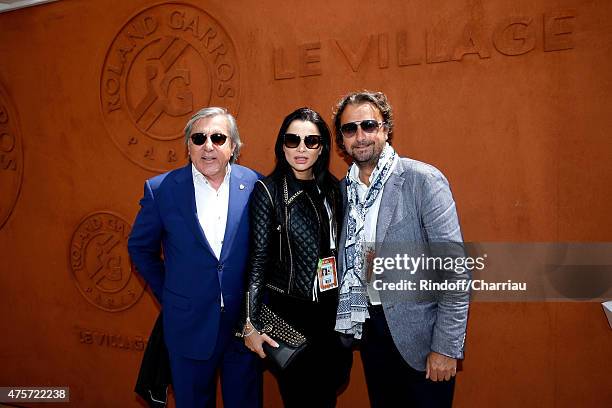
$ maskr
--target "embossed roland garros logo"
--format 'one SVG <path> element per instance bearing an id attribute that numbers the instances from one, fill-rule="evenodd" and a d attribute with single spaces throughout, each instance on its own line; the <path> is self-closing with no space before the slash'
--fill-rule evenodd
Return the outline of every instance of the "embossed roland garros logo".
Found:
<path id="1" fill-rule="evenodd" d="M 127 249 L 127 241 L 131 228 L 129 224 L 121 217 L 109 212 L 97 212 L 88 216 L 81 221 L 74 233 L 70 246 L 70 263 L 73 277 L 78 288 L 84 297 L 91 303 L 102 310 L 113 312 L 124 310 L 134 305 L 139 299 L 144 291 L 145 285 L 141 278 L 136 274 L 132 266 Z"/>
<path id="2" fill-rule="evenodd" d="M 182 130 L 189 117 L 198 109 L 204 106 L 222 106 L 237 114 L 239 101 L 239 71 L 238 60 L 232 40 L 221 25 L 204 11 L 193 6 L 179 3 L 166 3 L 146 9 L 127 22 L 114 39 L 107 53 L 102 70 L 100 87 L 101 107 L 109 133 L 119 148 L 130 160 L 146 169 L 161 172 L 169 170 L 186 160 Z"/>
<path id="3" fill-rule="evenodd" d="M 22 141 L 16 111 L 7 93 L 0 84 L 0 229 L 3 226 L 11 214 L 19 196 L 23 175 L 23 156 Z"/>

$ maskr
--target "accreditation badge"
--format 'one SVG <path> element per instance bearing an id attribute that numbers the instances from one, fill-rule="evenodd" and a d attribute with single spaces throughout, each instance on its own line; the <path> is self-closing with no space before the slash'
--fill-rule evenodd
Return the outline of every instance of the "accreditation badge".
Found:
<path id="1" fill-rule="evenodd" d="M 333 289 L 338 287 L 338 280 L 335 256 L 324 258 L 319 260 L 318 265 L 317 271 L 319 286 L 320 291 L 323 292 L 328 290 Z"/>

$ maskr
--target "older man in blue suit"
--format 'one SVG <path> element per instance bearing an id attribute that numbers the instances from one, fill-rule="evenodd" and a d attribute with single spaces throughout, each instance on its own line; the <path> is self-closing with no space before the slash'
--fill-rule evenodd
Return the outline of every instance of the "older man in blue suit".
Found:
<path id="1" fill-rule="evenodd" d="M 240 315 L 244 291 L 244 273 L 248 250 L 248 200 L 254 184 L 259 177 L 258 173 L 234 163 L 239 153 L 241 143 L 235 119 L 223 108 L 209 107 L 199 111 L 187 123 L 184 132 L 190 160 L 188 165 L 145 181 L 144 193 L 128 244 L 130 255 L 138 271 L 146 280 L 162 307 L 164 319 L 164 334 L 169 353 L 173 385 L 177 407 L 215 407 L 216 373 L 220 371 L 224 406 L 228 408 L 258 407 L 262 405 L 261 390 L 262 380 L 256 356 L 248 351 L 234 335 Z"/>
<path id="2" fill-rule="evenodd" d="M 444 291 L 432 294 L 407 293 L 400 297 L 393 291 L 383 291 L 369 272 L 373 259 L 407 249 L 413 257 L 426 256 L 421 254 L 443 255 L 455 260 L 464 255 L 460 228 L 454 201 L 445 177 L 434 167 L 418 161 L 399 157 L 390 144 L 393 134 L 393 115 L 386 96 L 379 92 L 364 91 L 349 94 L 339 101 L 334 118 L 337 144 L 354 160 L 347 176 L 341 183 L 345 213 L 339 248 L 340 294 L 336 329 L 347 336 L 359 339 L 367 386 L 372 407 L 450 407 L 452 403 L 457 360 L 462 358 L 467 319 L 469 295 L 467 291 Z M 465 269 L 458 273 L 454 270 L 437 271 L 445 280 L 455 283 L 468 281 L 469 275 Z M 397 274 L 386 271 L 384 279 L 400 282 Z M 403 277 L 416 276 L 406 272 Z"/>

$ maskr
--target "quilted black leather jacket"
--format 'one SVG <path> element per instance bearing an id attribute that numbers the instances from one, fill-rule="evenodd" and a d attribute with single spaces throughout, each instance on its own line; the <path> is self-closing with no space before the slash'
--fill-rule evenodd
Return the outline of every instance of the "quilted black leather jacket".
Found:
<path id="1" fill-rule="evenodd" d="M 247 290 L 247 315 L 256 328 L 261 328 L 258 317 L 264 292 L 268 290 L 284 295 L 311 300 L 319 256 L 328 256 L 328 254 L 320 254 L 321 230 L 321 218 L 313 197 L 291 175 L 277 178 L 268 177 L 256 183 L 251 196 L 250 209 L 251 235 L 249 286 Z M 338 183 L 334 183 L 333 191 L 327 192 L 332 213 L 332 224 L 336 230 L 337 220 L 341 220 L 339 212 L 341 205 Z M 337 248 L 338 242 L 337 233 L 335 233 Z"/>

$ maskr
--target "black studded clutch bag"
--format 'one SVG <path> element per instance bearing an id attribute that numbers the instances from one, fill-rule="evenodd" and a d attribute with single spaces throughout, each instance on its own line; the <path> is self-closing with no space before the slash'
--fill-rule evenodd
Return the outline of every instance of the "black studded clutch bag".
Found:
<path id="1" fill-rule="evenodd" d="M 260 318 L 263 327 L 260 332 L 266 334 L 279 344 L 278 348 L 273 347 L 264 342 L 263 347 L 264 351 L 269 359 L 271 360 L 282 369 L 285 369 L 307 345 L 307 339 L 299 332 L 280 317 L 273 312 L 264 304 L 262 304 Z"/>

